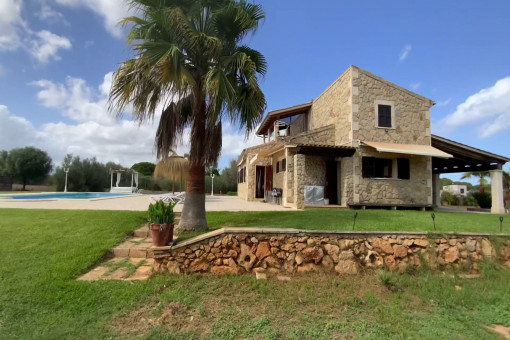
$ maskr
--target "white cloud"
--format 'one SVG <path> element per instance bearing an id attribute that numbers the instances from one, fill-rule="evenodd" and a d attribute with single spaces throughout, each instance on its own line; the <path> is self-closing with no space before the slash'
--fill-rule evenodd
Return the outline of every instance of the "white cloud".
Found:
<path id="1" fill-rule="evenodd" d="M 65 84 L 58 84 L 48 80 L 41 80 L 29 83 L 42 89 L 37 93 L 37 97 L 42 105 L 46 107 L 60 109 L 63 115 L 68 117 L 77 122 L 88 122 L 92 121 L 106 125 L 111 125 L 115 124 L 115 118 L 107 111 L 107 97 L 109 90 L 109 84 L 111 84 L 111 72 L 105 76 L 104 81 L 97 90 L 88 86 L 84 80 L 80 78 L 67 77 Z"/>
<path id="2" fill-rule="evenodd" d="M 31 40 L 30 46 L 29 50 L 31 55 L 41 63 L 46 63 L 52 60 L 59 60 L 61 59 L 57 52 L 62 49 L 67 50 L 71 48 L 71 42 L 65 37 L 60 36 L 46 30 L 38 32 L 34 34 L 35 38 Z"/>
<path id="3" fill-rule="evenodd" d="M 0 0 L 0 50 L 16 50 L 20 45 L 20 31 L 24 28 L 25 24 L 21 17 L 22 1 L 20 0 Z"/>
<path id="4" fill-rule="evenodd" d="M 477 128 L 479 137 L 488 137 L 499 132 L 506 130 L 510 130 L 510 76 L 497 81 L 493 86 L 479 91 L 479 92 L 468 97 L 462 104 L 458 105 L 455 112 L 447 116 L 438 123 L 445 128 L 454 129 L 464 125 L 475 124 L 479 127 Z"/>
<path id="5" fill-rule="evenodd" d="M 40 63 L 46 63 L 52 60 L 59 60 L 60 58 L 58 54 L 59 50 L 71 48 L 71 42 L 65 37 L 60 36 L 46 30 L 36 32 L 32 31 L 27 23 L 22 19 L 22 15 L 23 4 L 22 0 L 0 0 L 0 51 L 14 51 L 21 47 L 25 50 Z M 39 15 L 49 16 L 58 14 L 46 11 Z"/>
<path id="6" fill-rule="evenodd" d="M 450 98 L 446 99 L 447 100 L 437 102 L 436 105 L 438 107 L 447 106 L 451 102 L 452 98 Z"/>
<path id="7" fill-rule="evenodd" d="M 108 32 L 116 37 L 121 37 L 122 31 L 118 24 L 121 19 L 128 16 L 129 12 L 129 6 L 127 5 L 127 1 L 123 0 L 53 0 L 61 5 L 73 7 L 86 7 L 102 17 L 105 28 Z"/>
<path id="8" fill-rule="evenodd" d="M 418 82 L 410 84 L 410 88 L 414 91 L 418 90 L 421 86 L 422 84 L 421 82 Z"/>
<path id="9" fill-rule="evenodd" d="M 69 24 L 65 19 L 62 13 L 59 12 L 52 8 L 46 1 L 42 0 L 41 2 L 41 6 L 40 11 L 36 13 L 36 17 L 37 16 L 42 20 L 51 23 L 63 23 L 67 25 L 69 25 Z"/>
<path id="10" fill-rule="evenodd" d="M 25 118 L 9 113 L 6 106 L 0 106 L 0 150 L 33 145 L 48 152 L 57 165 L 68 152 L 85 158 L 96 157 L 100 162 L 114 161 L 127 166 L 142 161 L 155 161 L 154 140 L 161 109 L 156 110 L 156 118 L 154 123 L 150 122 L 140 125 L 136 121 L 115 119 L 113 115 L 106 110 L 107 98 L 112 78 L 112 72 L 104 76 L 103 82 L 95 88 L 88 85 L 83 79 L 68 77 L 65 83 L 56 83 L 46 80 L 41 80 L 31 83 L 40 88 L 37 97 L 41 105 L 59 110 L 63 116 L 70 118 L 71 122 L 52 122 L 36 127 Z M 244 148 L 261 143 L 260 139 L 253 137 L 245 141 L 243 132 L 235 130 L 230 124 L 224 124 L 222 157 L 220 161 L 220 166 L 226 166 L 230 159 L 237 158 Z M 177 147 L 177 151 L 180 155 L 189 151 L 189 130 L 185 130 L 182 144 Z"/>
<path id="11" fill-rule="evenodd" d="M 412 45 L 406 45 L 402 50 L 399 57 L 399 61 L 401 62 L 405 60 L 408 56 L 412 49 Z"/>
<path id="12" fill-rule="evenodd" d="M 0 150 L 7 150 L 18 147 L 29 145 L 34 145 L 35 139 L 34 140 L 35 135 L 33 126 L 29 121 L 22 117 L 16 116 L 11 114 L 6 106 L 0 104 Z"/>

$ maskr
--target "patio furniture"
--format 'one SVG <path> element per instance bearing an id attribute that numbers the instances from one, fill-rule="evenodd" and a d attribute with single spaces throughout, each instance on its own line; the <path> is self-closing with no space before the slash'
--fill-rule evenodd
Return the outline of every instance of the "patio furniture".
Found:
<path id="1" fill-rule="evenodd" d="M 165 203 L 175 203 L 179 204 L 184 202 L 185 198 L 185 192 L 179 192 L 177 193 L 172 193 L 164 194 L 153 196 L 150 198 L 155 202 L 161 200 Z"/>

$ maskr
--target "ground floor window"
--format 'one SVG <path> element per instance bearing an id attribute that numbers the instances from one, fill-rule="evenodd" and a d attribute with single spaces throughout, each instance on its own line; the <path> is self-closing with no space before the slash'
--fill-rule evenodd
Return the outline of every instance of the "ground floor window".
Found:
<path id="1" fill-rule="evenodd" d="M 410 159 L 406 158 L 400 158 L 396 159 L 396 169 L 393 165 L 394 163 L 394 159 L 388 158 L 364 157 L 362 159 L 362 174 L 363 178 L 387 178 L 410 179 Z"/>
<path id="2" fill-rule="evenodd" d="M 392 178 L 392 163 L 393 163 L 392 159 L 381 158 L 369 157 L 362 157 L 362 176 L 365 178 Z"/>
<path id="3" fill-rule="evenodd" d="M 286 171 L 286 160 L 285 158 L 280 161 L 277 161 L 276 164 L 276 173 L 282 172 Z"/>
<path id="4" fill-rule="evenodd" d="M 238 183 L 242 183 L 246 182 L 246 167 L 242 167 L 238 173 Z"/>

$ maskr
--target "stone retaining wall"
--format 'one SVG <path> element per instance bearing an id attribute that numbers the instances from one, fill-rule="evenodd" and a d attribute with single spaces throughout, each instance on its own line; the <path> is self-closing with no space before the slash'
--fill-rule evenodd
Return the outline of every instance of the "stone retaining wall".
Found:
<path id="1" fill-rule="evenodd" d="M 496 238 L 488 235 L 474 234 L 466 234 L 428 235 L 424 233 L 386 233 L 348 232 L 326 232 L 283 229 L 224 228 L 198 237 L 173 247 L 153 248 L 155 271 L 176 274 L 191 272 L 208 272 L 214 274 L 257 272 L 264 272 L 275 275 L 281 273 L 299 273 L 313 271 L 322 271 L 341 274 L 356 274 L 364 268 L 382 268 L 403 271 L 409 266 L 419 266 L 426 265 L 433 269 L 447 265 L 473 272 L 477 272 L 479 261 L 485 258 L 496 258 L 502 261 L 506 267 L 510 267 L 510 235 L 500 235 Z"/>

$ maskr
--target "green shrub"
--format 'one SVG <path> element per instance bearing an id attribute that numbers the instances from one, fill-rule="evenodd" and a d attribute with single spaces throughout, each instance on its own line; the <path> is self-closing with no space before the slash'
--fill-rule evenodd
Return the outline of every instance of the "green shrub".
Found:
<path id="1" fill-rule="evenodd" d="M 160 224 L 173 223 L 175 215 L 173 209 L 176 203 L 165 204 L 161 199 L 155 203 L 149 205 L 148 212 L 148 223 Z"/>
<path id="2" fill-rule="evenodd" d="M 230 191 L 225 195 L 230 196 L 237 196 L 237 192 L 231 191 Z"/>
<path id="3" fill-rule="evenodd" d="M 459 198 L 456 196 L 447 191 L 443 191 L 442 195 L 441 193 L 441 198 L 442 202 L 446 202 L 450 205 L 459 205 Z"/>
<path id="4" fill-rule="evenodd" d="M 487 209 L 491 208 L 492 204 L 492 201 L 491 194 L 486 192 L 475 192 L 477 193 L 473 193 L 473 196 L 477 201 L 480 208 Z"/>

